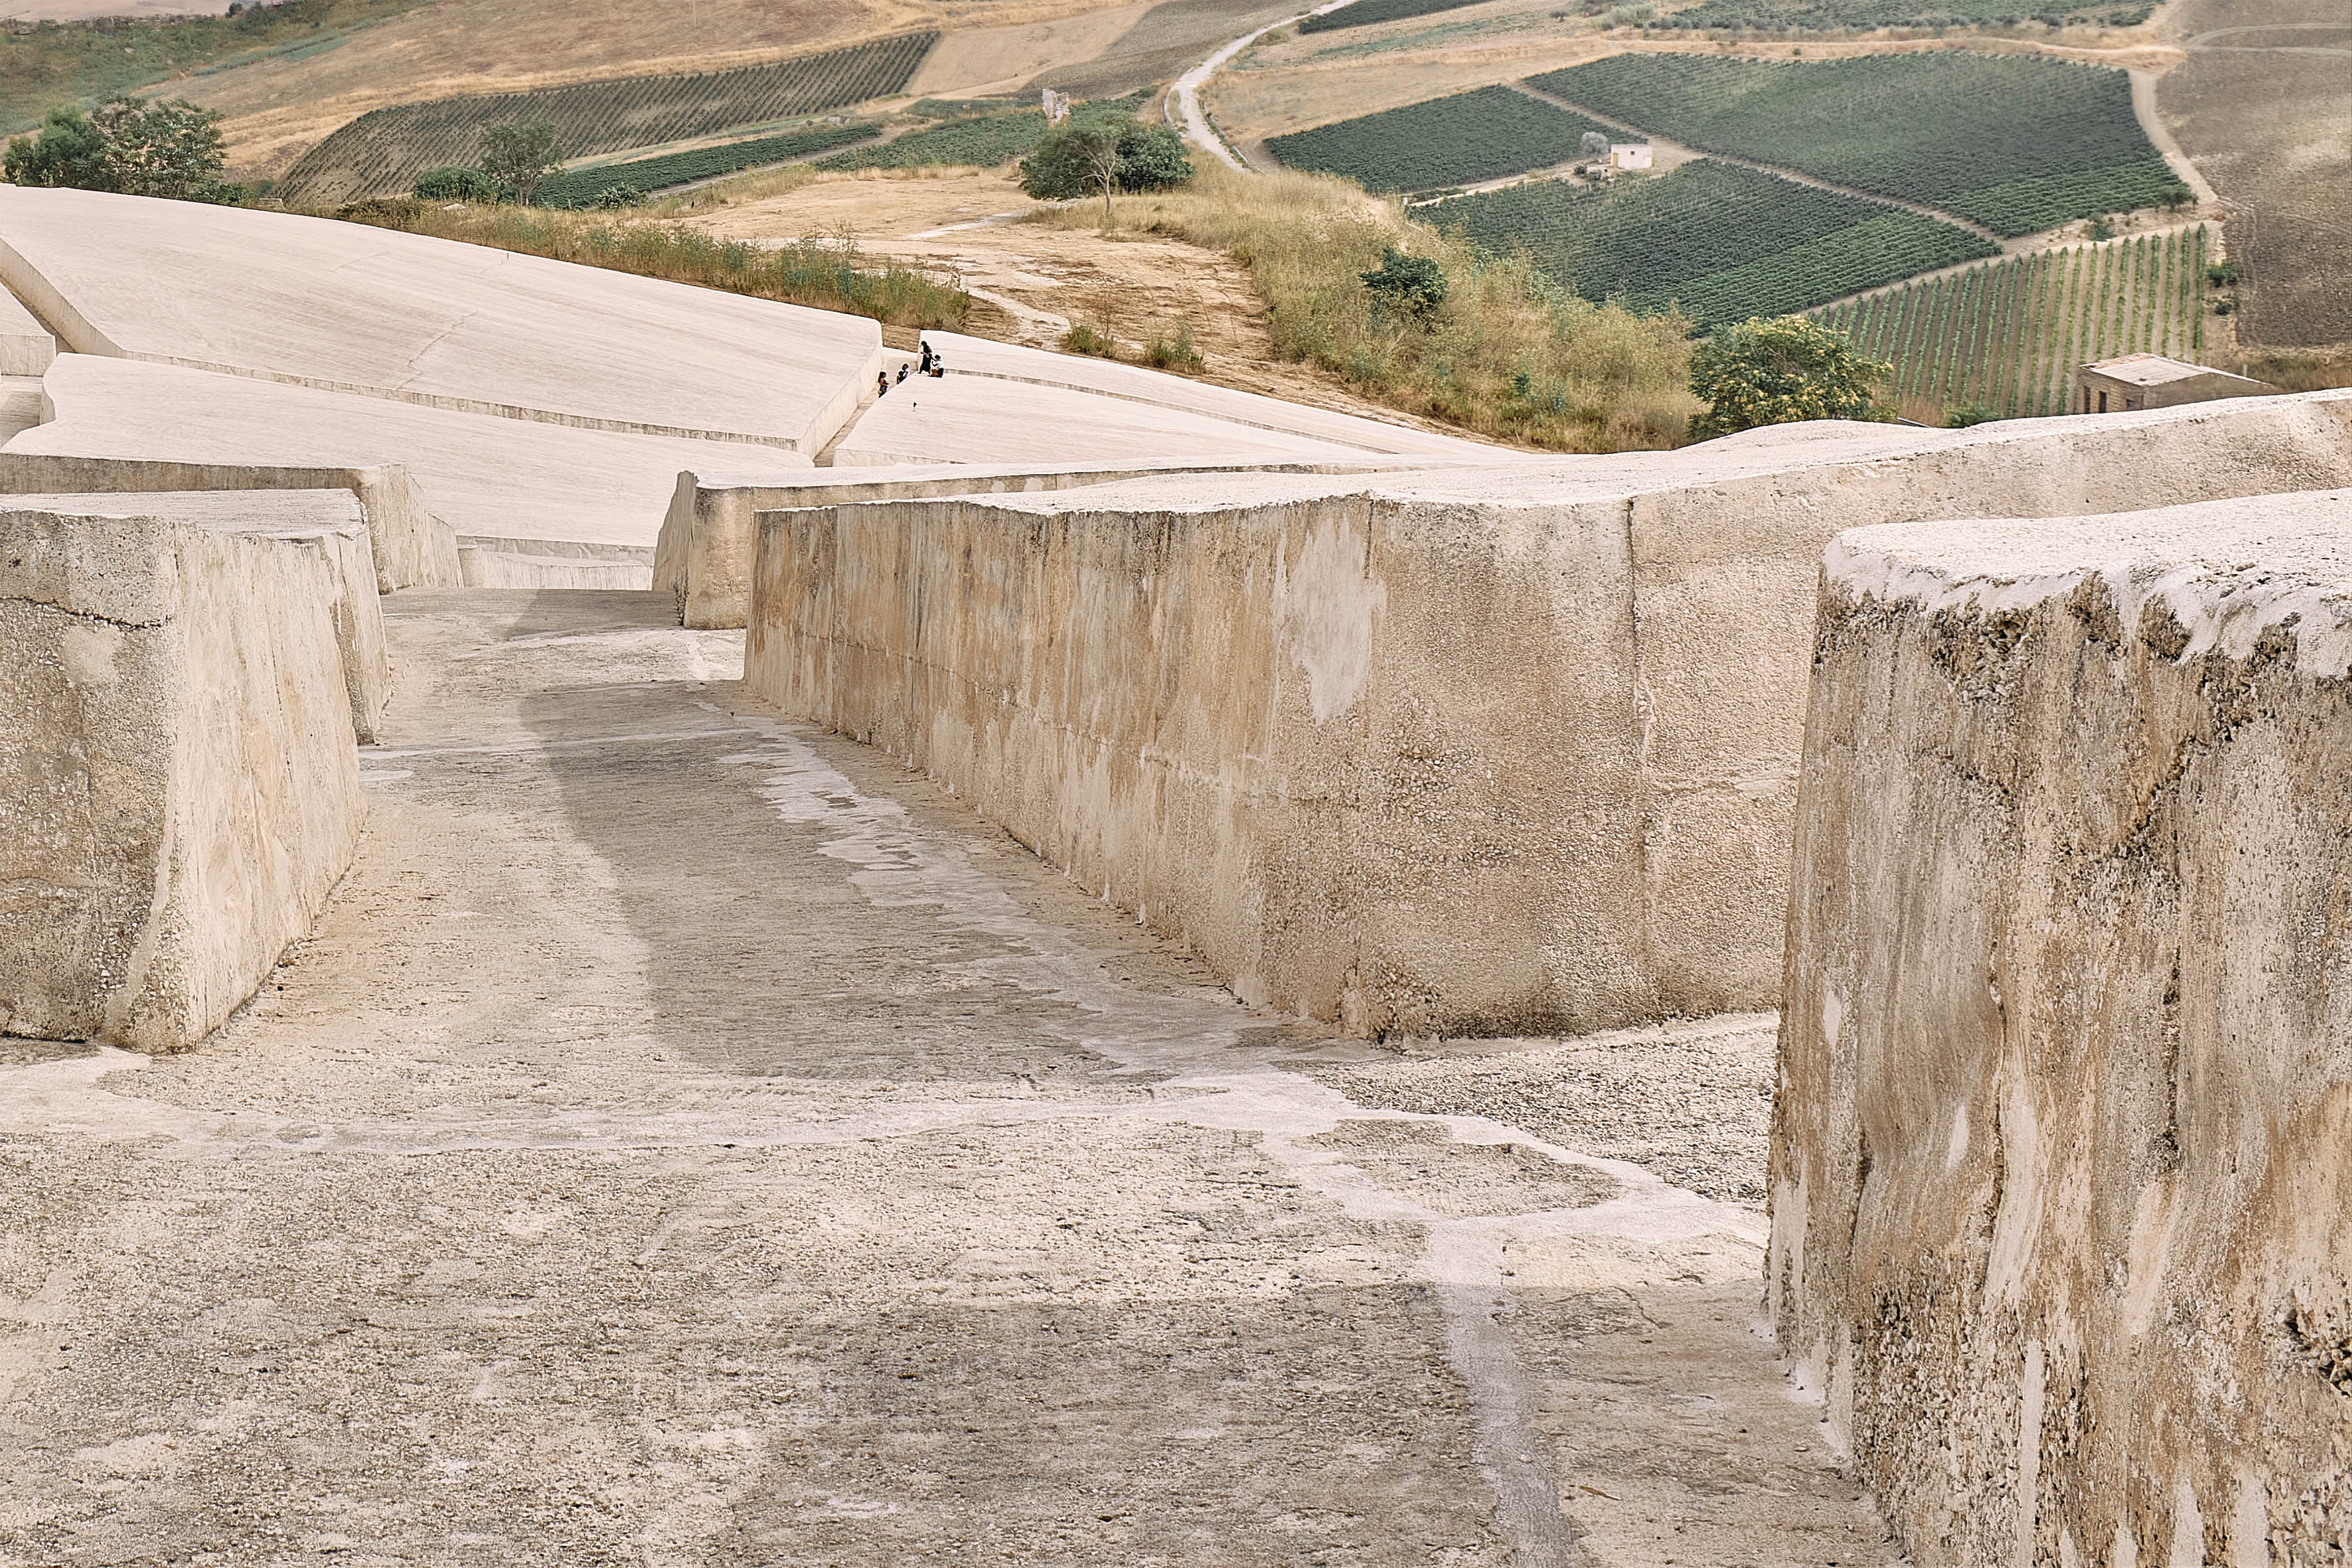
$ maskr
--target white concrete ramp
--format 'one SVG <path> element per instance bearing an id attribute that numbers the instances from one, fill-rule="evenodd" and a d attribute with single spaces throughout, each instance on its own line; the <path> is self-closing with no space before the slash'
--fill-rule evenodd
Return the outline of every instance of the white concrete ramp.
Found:
<path id="1" fill-rule="evenodd" d="M 15 437 L 4 450 L 73 457 L 337 467 L 397 462 L 408 467 L 432 511 L 462 535 L 646 548 L 646 571 L 680 470 L 741 462 L 743 445 L 582 429 L 446 410 L 131 360 L 69 353 L 59 358 L 45 382 L 57 417 Z M 805 468 L 806 458 L 774 450 L 761 461 Z"/>
<path id="2" fill-rule="evenodd" d="M 1135 365 L 935 331 L 923 334 L 948 366 L 945 377 L 908 379 L 874 404 L 844 438 L 835 458 L 843 465 L 916 462 L 1158 461 L 1223 458 L 1248 460 L 1411 456 L 1503 462 L 1522 455 L 1510 449 L 1220 386 Z"/>
<path id="3" fill-rule="evenodd" d="M 63 348 L 242 373 L 468 412 L 630 433 L 729 438 L 814 453 L 835 437 L 870 385 L 882 344 L 874 321 L 395 231 L 290 215 L 75 191 L 0 187 L 0 277 L 64 338 Z"/>

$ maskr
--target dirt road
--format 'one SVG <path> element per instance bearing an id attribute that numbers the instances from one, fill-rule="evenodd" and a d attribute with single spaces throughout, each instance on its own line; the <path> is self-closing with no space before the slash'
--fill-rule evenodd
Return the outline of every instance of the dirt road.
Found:
<path id="1" fill-rule="evenodd" d="M 740 635 L 677 631 L 654 595 L 470 592 L 389 599 L 401 681 L 389 740 L 363 758 L 373 809 L 365 847 L 314 938 L 214 1041 L 178 1058 L 16 1041 L 0 1046 L 0 1564 L 1256 1564 L 1880 1563 L 1891 1549 L 1754 1331 L 1760 1213 L 1693 1191 L 1751 1192 L 1769 1020 L 1730 1020 L 1607 1040 L 1389 1052 L 1243 1008 L 1202 973 L 886 757 L 749 710 L 734 689 Z M 1626 1159 L 1587 1158 L 1507 1123 L 1516 1106 L 1561 1137 L 1588 1123 Z"/>

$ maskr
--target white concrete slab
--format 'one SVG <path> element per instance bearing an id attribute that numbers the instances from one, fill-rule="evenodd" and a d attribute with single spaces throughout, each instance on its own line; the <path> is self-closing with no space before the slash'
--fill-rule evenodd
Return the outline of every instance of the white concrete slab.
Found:
<path id="1" fill-rule="evenodd" d="M 1163 405 L 1115 397 L 1067 386 L 952 374 L 940 378 L 910 377 L 868 408 L 835 453 L 838 464 L 1098 462 L 1155 463 L 1194 458 L 1258 463 L 1270 458 L 1339 459 L 1367 456 L 1365 448 L 1288 431 L 1226 420 Z"/>
<path id="2" fill-rule="evenodd" d="M 131 360 L 70 354 L 60 357 L 44 384 L 58 417 L 11 439 L 6 452 L 198 462 L 346 467 L 396 462 L 406 466 L 433 512 L 462 534 L 653 546 L 682 470 L 740 463 L 742 445 L 589 430 L 462 413 Z M 773 450 L 762 461 L 806 464 L 793 454 Z"/>
<path id="3" fill-rule="evenodd" d="M 68 349 L 273 376 L 320 387 L 524 419 L 654 434 L 729 437 L 816 452 L 840 430 L 871 384 L 881 340 L 873 321 L 364 226 L 289 215 L 74 191 L 0 188 L 0 277 L 55 327 Z"/>
<path id="4" fill-rule="evenodd" d="M 923 337 L 946 361 L 950 378 L 964 375 L 1080 389 L 1118 398 L 1206 416 L 1244 426 L 1300 436 L 1370 454 L 1448 456 L 1501 461 L 1526 455 L 1508 448 L 1241 391 L 1146 368 L 1088 356 L 1061 353 L 934 331 Z"/>

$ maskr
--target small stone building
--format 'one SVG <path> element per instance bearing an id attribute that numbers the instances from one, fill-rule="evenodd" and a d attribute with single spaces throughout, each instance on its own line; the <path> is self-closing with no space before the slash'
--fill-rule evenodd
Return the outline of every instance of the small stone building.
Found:
<path id="1" fill-rule="evenodd" d="M 1653 149 L 1649 142 L 1616 143 L 1611 145 L 1609 165 L 1613 171 L 1650 171 L 1653 167 Z"/>
<path id="2" fill-rule="evenodd" d="M 2144 352 L 2086 364 L 2075 374 L 2074 410 L 2084 414 L 2166 407 L 2227 397 L 2275 395 L 2281 388 L 2234 374 Z"/>

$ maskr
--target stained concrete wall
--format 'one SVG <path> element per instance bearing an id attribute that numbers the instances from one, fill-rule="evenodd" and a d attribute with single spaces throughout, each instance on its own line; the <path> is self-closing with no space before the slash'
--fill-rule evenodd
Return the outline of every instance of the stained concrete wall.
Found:
<path id="1" fill-rule="evenodd" d="M 905 466 L 813 469 L 798 474 L 681 473 L 662 525 L 654 558 L 653 587 L 677 595 L 681 625 L 700 627 L 742 627 L 748 616 L 756 517 L 761 511 L 875 500 L 959 495 L 1048 491 L 1150 476 L 1206 471 L 1326 473 L 1371 471 L 1427 458 L 1346 458 L 1327 462 L 1230 460 L 1211 465 L 1169 462 L 1101 464 L 1061 462 L 935 466 L 911 471 Z"/>
<path id="2" fill-rule="evenodd" d="M 2352 871 L 2352 493 L 2336 491 L 2057 521 L 1877 526 L 1842 536 L 1823 569 L 1795 854 L 1772 1153 L 1771 1313 L 1918 1563 L 2297 1565 L 2340 1560 L 2348 1527 L 2345 1394 L 2352 1362 L 2352 986 L 2343 962 Z"/>
<path id="3" fill-rule="evenodd" d="M 13 294 L 0 289 L 0 376 L 37 377 L 47 371 L 58 353 L 55 338 Z"/>
<path id="4" fill-rule="evenodd" d="M 304 933 L 354 852 L 362 814 L 341 613 L 355 608 L 350 569 L 365 541 L 344 496 L 345 521 L 263 517 L 256 532 L 200 516 L 218 497 L 184 510 L 164 497 L 101 516 L 46 508 L 0 508 L 0 1034 L 108 1040 L 143 1050 L 192 1046 L 247 998 L 287 946 Z M 362 579 L 356 604 L 377 607 Z"/>
<path id="5" fill-rule="evenodd" d="M 1051 860 L 1199 952 L 1244 997 L 1339 1020 L 1359 1032 L 1591 1028 L 1665 1015 L 1767 1007 L 1777 1000 L 1818 555 L 1840 528 L 1908 516 L 2043 514 L 2352 483 L 2352 396 L 2311 396 L 1929 433 L 1881 426 L 1789 426 L 1677 453 L 1352 478 L 1202 474 L 1053 495 L 893 501 L 777 513 L 760 527 L 746 678 L 754 693 L 925 767 Z"/>
<path id="6" fill-rule="evenodd" d="M 0 452 L 0 494 L 295 490 L 347 489 L 358 499 L 366 522 L 375 581 L 380 593 L 412 586 L 456 586 L 462 583 L 455 533 L 427 506 L 408 471 L 397 463 L 359 468 L 316 468 Z"/>

